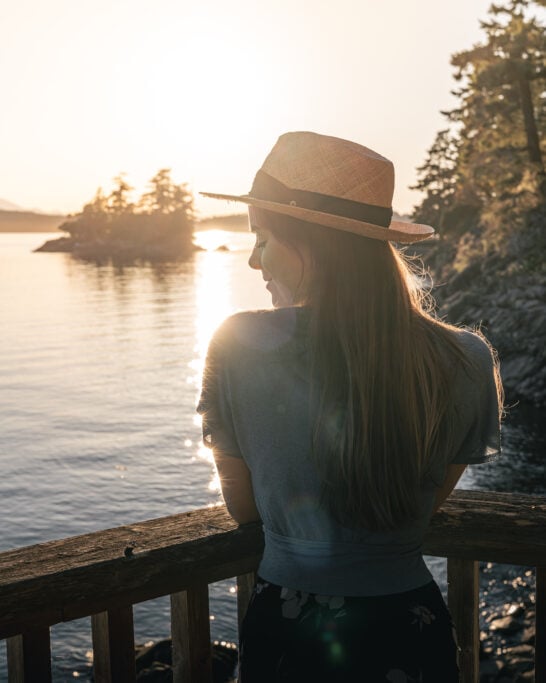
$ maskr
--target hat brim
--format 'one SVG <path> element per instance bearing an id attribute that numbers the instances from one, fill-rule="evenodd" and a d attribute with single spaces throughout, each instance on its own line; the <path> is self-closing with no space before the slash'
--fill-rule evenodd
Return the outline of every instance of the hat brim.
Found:
<path id="1" fill-rule="evenodd" d="M 412 243 L 430 238 L 435 232 L 431 226 L 400 221 L 392 221 L 387 228 L 345 217 L 281 203 L 258 199 L 248 195 L 232 195 L 204 192 L 199 192 L 203 196 L 222 200 L 239 202 L 321 225 L 371 238 L 402 243 Z"/>

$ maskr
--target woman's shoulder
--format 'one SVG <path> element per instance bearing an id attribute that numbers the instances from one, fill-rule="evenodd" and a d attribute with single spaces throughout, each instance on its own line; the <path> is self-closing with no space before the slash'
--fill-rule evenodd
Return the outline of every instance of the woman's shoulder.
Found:
<path id="1" fill-rule="evenodd" d="M 453 392 L 458 402 L 466 403 L 471 400 L 480 402 L 485 394 L 492 403 L 498 400 L 497 379 L 496 367 L 497 363 L 495 352 L 481 332 L 465 329 L 451 328 L 450 332 L 458 348 L 457 358 L 453 368 L 455 374 L 451 377 Z"/>
<path id="2" fill-rule="evenodd" d="M 457 344 L 458 344 L 466 359 L 476 368 L 489 371 L 493 364 L 493 349 L 485 337 L 481 332 L 462 328 L 452 328 L 452 333 Z"/>
<path id="3" fill-rule="evenodd" d="M 263 351 L 269 351 L 285 345 L 295 338 L 303 315 L 302 307 L 288 307 L 284 308 L 242 311 L 229 316 L 214 333 L 213 343 L 221 345 L 225 348 L 234 348 Z"/>

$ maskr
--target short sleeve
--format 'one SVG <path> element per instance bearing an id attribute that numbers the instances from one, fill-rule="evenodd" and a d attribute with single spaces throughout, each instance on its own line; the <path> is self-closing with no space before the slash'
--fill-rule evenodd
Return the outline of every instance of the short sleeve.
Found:
<path id="1" fill-rule="evenodd" d="M 222 342 L 217 333 L 213 338 L 209 346 L 203 375 L 201 395 L 196 410 L 202 417 L 202 430 L 204 446 L 217 449 L 224 454 L 242 458 L 237 441 L 234 429 L 231 409 L 227 393 L 226 370 Z"/>
<path id="2" fill-rule="evenodd" d="M 467 342 L 471 342 L 470 354 L 471 368 L 460 369 L 465 381 L 457 382 L 458 390 L 457 403 L 460 407 L 462 421 L 461 430 L 464 435 L 455 456 L 451 461 L 454 464 L 481 464 L 496 459 L 500 453 L 500 417 L 499 402 L 495 369 L 492 353 L 488 345 L 477 335 L 467 333 Z"/>

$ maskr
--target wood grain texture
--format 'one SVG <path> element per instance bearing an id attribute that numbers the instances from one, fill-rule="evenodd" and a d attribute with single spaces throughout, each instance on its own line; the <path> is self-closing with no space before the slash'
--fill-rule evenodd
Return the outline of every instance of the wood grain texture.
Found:
<path id="1" fill-rule="evenodd" d="M 136 679 L 135 651 L 132 604 L 123 607 L 92 615 L 93 654 L 93 666 L 94 682 L 99 683 L 133 683 Z"/>
<path id="2" fill-rule="evenodd" d="M 222 506 L 168 517 L 0 553 L 0 639 L 23 632 L 27 624 L 48 625 L 70 620 L 181 591 L 195 583 L 196 578 L 207 584 L 255 570 L 263 549 L 263 535 L 259 523 L 238 527 Z"/>
<path id="3" fill-rule="evenodd" d="M 7 643 L 8 683 L 50 683 L 52 679 L 50 642 L 50 631 L 48 626 L 43 628 L 35 629 L 8 639 Z"/>
<path id="4" fill-rule="evenodd" d="M 460 683 L 478 683 L 479 667 L 479 622 L 478 618 L 479 596 L 479 585 L 478 562 L 470 560 L 453 559 L 449 558 L 447 570 L 448 576 L 448 606 L 452 615 L 456 630 L 459 649 Z"/>
<path id="5" fill-rule="evenodd" d="M 186 683 L 185 660 L 185 652 L 187 632 L 186 631 L 188 622 L 187 607 L 187 598 L 185 590 L 180 592 L 171 594 L 170 598 L 171 610 L 171 632 L 173 683 Z"/>
<path id="6" fill-rule="evenodd" d="M 433 517 L 423 545 L 423 552 L 428 555 L 532 566 L 546 566 L 546 498 L 526 495 L 488 492 L 457 490 L 446 501 L 439 512 Z"/>
<path id="7" fill-rule="evenodd" d="M 173 655 L 173 683 L 184 683 L 188 681 L 195 683 L 211 683 L 212 677 L 212 658 L 211 645 L 208 584 L 195 584 L 184 591 L 171 596 L 171 624 Z"/>
<path id="8" fill-rule="evenodd" d="M 240 634 L 242 622 L 246 613 L 255 583 L 257 574 L 254 572 L 249 572 L 251 573 L 237 576 L 237 605 L 238 627 Z"/>

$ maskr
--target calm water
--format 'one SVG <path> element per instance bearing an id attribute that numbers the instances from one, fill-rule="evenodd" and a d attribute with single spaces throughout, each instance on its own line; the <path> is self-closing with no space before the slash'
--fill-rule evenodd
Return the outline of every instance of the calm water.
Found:
<path id="1" fill-rule="evenodd" d="M 202 251 L 185 264 L 119 267 L 80 262 L 65 254 L 34 254 L 30 251 L 49 237 L 43 234 L 0 234 L 0 435 L 0 488 L 1 550 L 152 518 L 214 504 L 220 499 L 210 457 L 200 444 L 200 431 L 195 409 L 201 369 L 208 339 L 220 321 L 235 310 L 269 306 L 269 296 L 261 284 L 260 276 L 246 267 L 251 235 L 216 231 L 198 236 L 203 246 L 229 245 L 230 252 Z M 473 468 L 465 474 L 460 486 L 546 494 L 544 426 L 537 410 L 513 409 L 504 430 L 504 457 L 496 464 Z M 52 628 L 55 681 L 73 680 L 74 672 L 89 676 L 90 625 L 86 619 Z M 236 640 L 233 582 L 222 582 L 211 587 L 212 638 L 232 641 Z M 136 606 L 135 627 L 137 643 L 169 635 L 167 599 Z M 445 568 L 438 559 L 432 565 L 440 583 L 445 583 Z M 5 652 L 0 647 L 0 680 L 5 680 Z"/>

